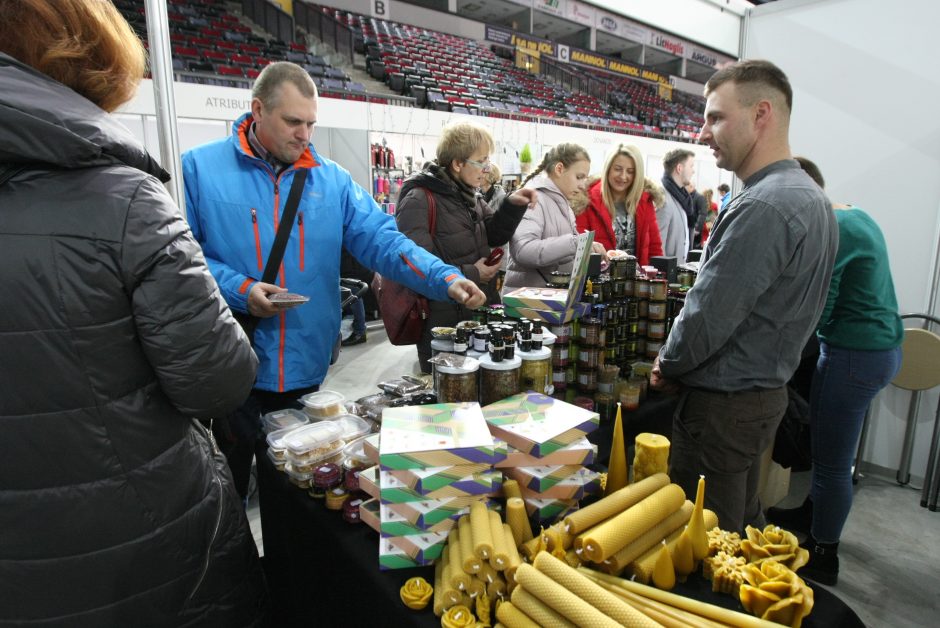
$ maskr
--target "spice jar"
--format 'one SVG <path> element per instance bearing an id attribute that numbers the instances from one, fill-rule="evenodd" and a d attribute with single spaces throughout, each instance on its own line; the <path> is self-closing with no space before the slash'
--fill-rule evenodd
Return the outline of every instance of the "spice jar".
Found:
<path id="1" fill-rule="evenodd" d="M 480 404 L 485 406 L 516 394 L 519 390 L 520 369 L 522 361 L 519 357 L 515 357 L 511 360 L 494 361 L 485 356 L 480 359 Z"/>
<path id="2" fill-rule="evenodd" d="M 649 281 L 649 299 L 652 301 L 665 301 L 667 297 L 668 286 L 666 279 L 662 279 L 656 278 Z"/>
<path id="3" fill-rule="evenodd" d="M 555 343 L 551 348 L 552 358 L 552 365 L 556 367 L 566 367 L 569 363 L 569 358 L 570 346 L 568 343 L 562 344 Z"/>
<path id="4" fill-rule="evenodd" d="M 648 324 L 647 335 L 650 339 L 660 340 L 664 339 L 666 334 L 666 325 L 665 321 L 658 321 L 650 320 Z"/>
<path id="5" fill-rule="evenodd" d="M 551 351 L 544 347 L 536 351 L 525 352 L 520 350 L 516 355 L 522 359 L 519 384 L 519 393 L 531 390 L 541 393 L 551 394 Z"/>
<path id="6" fill-rule="evenodd" d="M 647 358 L 653 359 L 659 356 L 659 352 L 663 345 L 663 340 L 659 339 L 647 338 L 646 343 L 646 354 Z"/>
<path id="7" fill-rule="evenodd" d="M 552 373 L 552 384 L 556 393 L 562 391 L 562 392 L 567 388 L 566 369 L 562 367 L 554 367 Z"/>
<path id="8" fill-rule="evenodd" d="M 597 390 L 598 385 L 597 378 L 597 373 L 596 369 L 579 369 L 577 375 L 578 379 L 577 382 L 579 391 L 584 392 L 592 393 Z"/>
<path id="9" fill-rule="evenodd" d="M 550 326 L 550 330 L 556 337 L 555 344 L 564 344 L 570 342 L 572 328 L 570 323 L 563 324 Z"/>
<path id="10" fill-rule="evenodd" d="M 666 321 L 667 301 L 651 301 L 648 302 L 648 308 L 647 318 L 651 321 Z"/>
<path id="11" fill-rule="evenodd" d="M 478 400 L 477 373 L 479 369 L 479 360 L 467 358 L 462 367 L 452 366 L 434 365 L 438 389 L 438 399 L 440 403 L 474 402 Z"/>
<path id="12" fill-rule="evenodd" d="M 596 368 L 599 364 L 599 354 L 601 349 L 599 347 L 587 346 L 579 346 L 578 353 L 577 365 L 579 369 L 584 368 Z"/>
<path id="13" fill-rule="evenodd" d="M 632 277 L 629 277 L 624 280 L 623 295 L 625 297 L 635 297 L 635 287 L 636 279 Z"/>
<path id="14" fill-rule="evenodd" d="M 548 284 L 550 287 L 565 288 L 568 286 L 570 279 L 570 273 L 562 271 L 553 271 L 550 275 Z"/>
<path id="15" fill-rule="evenodd" d="M 489 329 L 485 327 L 480 327 L 473 331 L 473 350 L 483 353 L 488 351 L 488 344 L 491 333 Z"/>
<path id="16" fill-rule="evenodd" d="M 579 335 L 579 343 L 586 346 L 597 346 L 603 343 L 602 335 L 603 331 L 600 320 L 594 317 L 590 317 L 581 320 Z"/>
<path id="17" fill-rule="evenodd" d="M 690 287 L 692 286 L 693 278 L 692 272 L 690 270 L 680 269 L 677 274 L 677 278 L 678 282 L 681 286 Z"/>
<path id="18" fill-rule="evenodd" d="M 621 257 L 610 260 L 610 275 L 612 279 L 623 279 L 627 277 L 627 272 L 628 262 L 626 257 Z"/>
<path id="19" fill-rule="evenodd" d="M 639 299 L 648 299 L 650 292 L 650 280 L 646 278 L 641 278 L 636 280 L 635 285 L 635 296 Z"/>

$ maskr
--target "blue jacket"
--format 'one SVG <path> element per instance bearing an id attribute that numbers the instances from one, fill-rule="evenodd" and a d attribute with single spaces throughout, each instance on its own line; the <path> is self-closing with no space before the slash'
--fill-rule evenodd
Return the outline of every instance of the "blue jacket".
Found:
<path id="1" fill-rule="evenodd" d="M 397 231 L 394 219 L 381 211 L 366 191 L 353 182 L 347 170 L 315 153 L 311 146 L 297 162 L 276 177 L 271 166 L 251 153 L 247 137 L 252 115 L 246 114 L 235 123 L 231 137 L 194 148 L 182 156 L 187 210 L 190 226 L 227 303 L 235 311 L 246 312 L 248 291 L 261 277 L 296 168 L 311 168 L 276 284 L 311 298 L 310 302 L 261 321 L 255 334 L 255 348 L 260 361 L 255 388 L 282 392 L 319 384 L 325 377 L 340 324 L 339 279 L 341 250 L 344 246 L 365 265 L 435 300 L 446 300 L 448 284 L 463 276 Z"/>

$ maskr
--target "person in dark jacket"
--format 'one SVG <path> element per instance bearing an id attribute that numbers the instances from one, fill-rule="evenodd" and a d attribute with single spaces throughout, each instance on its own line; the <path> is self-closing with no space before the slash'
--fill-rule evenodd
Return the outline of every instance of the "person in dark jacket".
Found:
<path id="1" fill-rule="evenodd" d="M 110 2 L 79 0 L 0 0 L 0 251 L 0 382 L 0 626 L 264 626 L 267 600 L 255 543 L 223 459 L 196 418 L 210 418 L 233 410 L 249 393 L 258 363 L 243 332 L 232 317 L 181 214 L 160 182 L 170 178 L 110 113 L 133 96 L 146 67 L 142 43 Z"/>
<path id="2" fill-rule="evenodd" d="M 489 155 L 494 151 L 494 141 L 486 129 L 476 124 L 462 122 L 445 127 L 437 147 L 436 159 L 403 183 L 397 206 L 396 217 L 399 230 L 419 245 L 457 268 L 480 287 L 486 295 L 488 304 L 500 302 L 495 280 L 500 263 L 486 265 L 486 260 L 493 247 L 504 245 L 513 235 L 527 208 L 534 204 L 537 194 L 531 190 L 520 190 L 505 198 L 495 213 L 477 193 L 491 167 Z M 422 372 L 429 372 L 431 328 L 435 326 L 452 326 L 472 315 L 465 306 L 451 302 L 431 302 L 429 319 L 417 349 Z M 435 226 L 432 234 L 429 219 L 429 197 L 433 197 L 435 208 Z"/>

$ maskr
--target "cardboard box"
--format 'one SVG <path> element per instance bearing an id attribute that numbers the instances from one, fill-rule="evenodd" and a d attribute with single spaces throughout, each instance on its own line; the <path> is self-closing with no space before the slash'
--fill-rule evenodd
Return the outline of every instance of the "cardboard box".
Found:
<path id="1" fill-rule="evenodd" d="M 359 505 L 360 520 L 377 532 L 381 532 L 380 521 L 380 505 L 379 500 L 374 498 L 364 501 Z"/>
<path id="2" fill-rule="evenodd" d="M 458 517 L 448 517 L 428 526 L 421 526 L 409 521 L 405 517 L 390 510 L 388 504 L 379 504 L 379 532 L 384 536 L 404 536 L 420 534 L 428 532 L 448 534 L 457 524 Z"/>
<path id="3" fill-rule="evenodd" d="M 589 495 L 601 493 L 600 477 L 599 473 L 582 468 L 567 478 L 555 484 L 543 491 L 536 491 L 520 486 L 521 491 L 524 498 L 546 499 L 547 498 L 563 500 L 580 500 Z"/>
<path id="4" fill-rule="evenodd" d="M 573 260 L 569 282 L 567 288 L 544 288 L 539 286 L 523 287 L 503 295 L 502 301 L 506 308 L 525 308 L 539 311 L 554 312 L 562 312 L 572 309 L 582 296 L 593 239 L 593 231 L 579 234 L 576 252 Z"/>
<path id="5" fill-rule="evenodd" d="M 496 468 L 522 467 L 564 465 L 577 465 L 584 466 L 592 464 L 595 460 L 597 453 L 597 446 L 593 444 L 586 438 L 582 438 L 552 453 L 542 457 L 532 456 L 507 445 L 503 441 L 497 440 L 497 442 L 507 446 L 508 450 L 506 457 L 495 465 Z"/>
<path id="6" fill-rule="evenodd" d="M 365 454 L 373 465 L 379 465 L 379 450 L 380 434 L 376 433 L 368 436 L 363 440 L 363 449 Z"/>
<path id="7" fill-rule="evenodd" d="M 504 306 L 504 313 L 508 316 L 516 318 L 527 318 L 544 322 L 550 324 L 557 325 L 569 322 L 583 317 L 590 311 L 591 307 L 589 304 L 577 302 L 571 308 L 562 310 L 543 310 L 526 307 L 518 307 Z"/>
<path id="8" fill-rule="evenodd" d="M 379 566 L 381 571 L 425 566 L 433 564 L 434 558 L 427 558 L 417 559 L 411 556 L 404 550 L 398 547 L 390 541 L 394 537 L 383 537 L 379 536 Z"/>
<path id="9" fill-rule="evenodd" d="M 421 534 L 397 536 L 385 536 L 381 537 L 389 542 L 392 547 L 400 551 L 413 560 L 421 564 L 429 564 L 440 556 L 447 543 L 447 533 L 426 532 Z"/>
<path id="10" fill-rule="evenodd" d="M 557 466 L 547 466 L 517 467 L 506 469 L 505 474 L 519 483 L 520 487 L 539 493 L 547 490 L 562 481 L 570 477 L 583 467 L 576 465 L 559 465 Z"/>
<path id="11" fill-rule="evenodd" d="M 456 520 L 461 516 L 469 513 L 470 504 L 475 501 L 483 501 L 489 510 L 500 510 L 499 503 L 484 497 L 473 496 L 470 497 L 449 498 L 416 502 L 390 503 L 384 504 L 388 511 L 419 528 L 427 529 L 448 518 Z"/>
<path id="12" fill-rule="evenodd" d="M 478 403 L 437 404 L 384 409 L 379 447 L 380 464 L 383 470 L 394 470 L 484 463 L 491 465 L 499 460 L 499 455 L 494 446 L 493 440 Z"/>
<path id="13" fill-rule="evenodd" d="M 383 503 L 392 502 L 424 501 L 430 499 L 438 499 L 450 497 L 459 497 L 498 494 L 502 488 L 502 472 L 492 470 L 470 475 L 432 491 L 424 492 L 413 490 L 386 471 L 380 471 L 379 476 L 379 496 Z M 360 488 L 362 482 L 360 473 Z"/>
<path id="14" fill-rule="evenodd" d="M 537 521 L 539 525 L 550 524 L 562 519 L 570 513 L 578 510 L 578 504 L 577 500 L 564 500 L 548 498 L 543 498 L 523 497 L 528 515 Z"/>
<path id="15" fill-rule="evenodd" d="M 432 467 L 417 469 L 394 470 L 386 472 L 409 488 L 421 494 L 427 494 L 446 487 L 452 484 L 465 481 L 475 474 L 480 474 L 493 469 L 492 465 L 486 464 L 479 464 L 475 465 L 459 465 L 440 467 Z"/>
<path id="16" fill-rule="evenodd" d="M 542 457 L 555 452 L 581 439 L 587 434 L 598 428 L 599 414 L 530 390 L 483 407 L 483 414 L 492 434 L 518 450 L 535 457 Z"/>

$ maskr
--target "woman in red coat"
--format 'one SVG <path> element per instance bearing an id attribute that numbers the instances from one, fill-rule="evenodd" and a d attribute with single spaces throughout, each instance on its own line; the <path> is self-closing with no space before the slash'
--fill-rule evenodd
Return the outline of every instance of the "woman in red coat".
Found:
<path id="1" fill-rule="evenodd" d="M 584 212 L 577 216 L 576 222 L 579 232 L 594 231 L 594 241 L 602 244 L 608 249 L 619 249 L 636 256 L 640 265 L 648 265 L 651 256 L 663 255 L 663 249 L 655 213 L 655 204 L 664 202 L 663 191 L 652 181 L 644 177 L 644 160 L 638 148 L 632 145 L 620 144 L 606 159 L 602 176 L 588 188 L 589 203 Z"/>

